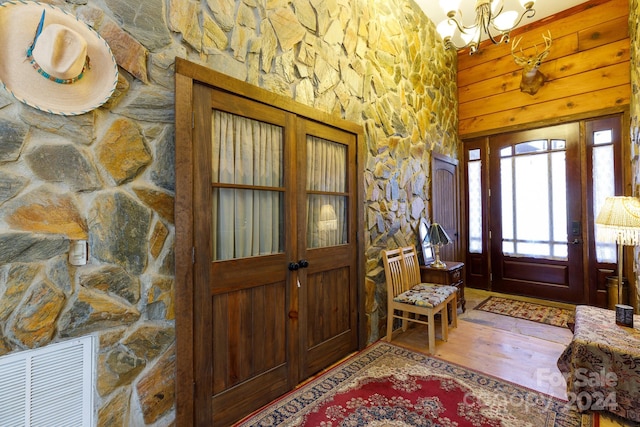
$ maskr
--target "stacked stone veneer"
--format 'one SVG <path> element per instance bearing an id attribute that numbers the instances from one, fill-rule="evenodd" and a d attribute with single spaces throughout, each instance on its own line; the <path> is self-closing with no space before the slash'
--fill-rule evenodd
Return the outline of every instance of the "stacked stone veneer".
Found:
<path id="1" fill-rule="evenodd" d="M 177 55 L 364 126 L 366 146 L 360 148 L 365 168 L 365 203 L 366 297 L 367 329 L 370 342 L 380 337 L 386 315 L 384 281 L 379 252 L 384 248 L 415 243 L 418 219 L 429 216 L 430 159 L 432 150 L 457 157 L 456 53 L 444 51 L 432 25 L 410 0 L 146 0 L 138 2 L 127 0 L 59 0 L 50 2 L 72 12 L 97 30 L 110 44 L 121 71 L 116 93 L 106 105 L 83 116 L 67 117 L 52 115 L 24 106 L 0 90 L 0 355 L 36 347 L 90 333 L 99 337 L 96 402 L 99 426 L 142 425 L 171 425 L 175 419 L 174 234 L 174 62 Z M 90 263 L 76 268 L 66 262 L 71 240 L 89 240 Z"/>

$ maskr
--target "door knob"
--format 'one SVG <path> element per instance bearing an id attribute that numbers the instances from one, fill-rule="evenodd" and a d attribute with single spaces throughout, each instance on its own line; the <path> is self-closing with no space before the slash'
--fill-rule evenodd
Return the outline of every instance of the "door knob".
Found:
<path id="1" fill-rule="evenodd" d="M 288 269 L 291 271 L 295 271 L 299 269 L 300 267 L 300 265 L 298 263 L 294 262 L 290 262 L 288 265 Z"/>
<path id="2" fill-rule="evenodd" d="M 303 260 L 298 261 L 298 264 L 300 268 L 307 268 L 309 266 L 309 262 L 307 260 L 301 259 Z"/>

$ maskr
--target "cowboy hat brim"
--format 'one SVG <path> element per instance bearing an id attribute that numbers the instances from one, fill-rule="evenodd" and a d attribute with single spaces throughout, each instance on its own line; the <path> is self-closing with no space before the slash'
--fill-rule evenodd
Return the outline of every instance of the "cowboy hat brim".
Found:
<path id="1" fill-rule="evenodd" d="M 107 43 L 97 32 L 68 12 L 51 5 L 34 2 L 16 2 L 10 1 L 0 4 L 0 84 L 18 100 L 32 107 L 55 114 L 64 115 L 77 115 L 86 113 L 104 104 L 114 92 L 118 79 L 118 69 L 116 61 Z M 45 26 L 55 23 L 71 28 L 82 36 L 87 41 L 87 54 L 90 60 L 90 69 L 85 71 L 81 79 L 69 84 L 60 84 L 43 77 L 27 60 L 27 49 L 32 43 L 43 11 L 45 11 Z"/>

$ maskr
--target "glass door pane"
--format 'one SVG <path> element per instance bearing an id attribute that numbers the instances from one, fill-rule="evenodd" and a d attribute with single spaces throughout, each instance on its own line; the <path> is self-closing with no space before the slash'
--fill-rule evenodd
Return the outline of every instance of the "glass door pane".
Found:
<path id="1" fill-rule="evenodd" d="M 340 245 L 348 242 L 347 211 L 347 146 L 310 135 L 307 135 L 307 177 L 306 181 L 307 197 L 307 248 L 316 248 Z"/>
<path id="2" fill-rule="evenodd" d="M 540 257 L 567 260 L 567 215 L 565 145 L 559 141 L 539 140 L 521 143 L 501 150 L 502 241 L 503 253 L 512 256 Z"/>
<path id="3" fill-rule="evenodd" d="M 281 127 L 214 109 L 212 120 L 212 257 L 214 261 L 273 254 L 283 252 L 284 229 L 283 146 L 283 131 Z"/>

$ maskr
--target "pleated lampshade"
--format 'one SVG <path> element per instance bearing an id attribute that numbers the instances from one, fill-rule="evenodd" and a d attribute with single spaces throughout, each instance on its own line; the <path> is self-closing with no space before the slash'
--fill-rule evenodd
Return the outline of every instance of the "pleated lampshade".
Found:
<path id="1" fill-rule="evenodd" d="M 598 227 L 598 241 L 617 243 L 621 245 L 636 245 L 640 244 L 640 199 L 634 197 L 616 196 L 607 198 L 596 219 L 596 223 Z"/>

